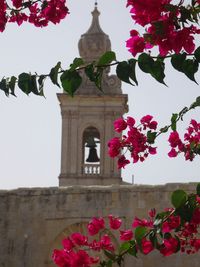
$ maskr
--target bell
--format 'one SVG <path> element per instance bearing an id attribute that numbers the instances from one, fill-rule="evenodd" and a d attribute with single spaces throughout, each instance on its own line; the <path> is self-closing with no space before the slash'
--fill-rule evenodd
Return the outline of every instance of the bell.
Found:
<path id="1" fill-rule="evenodd" d="M 89 152 L 88 159 L 87 157 L 86 162 L 99 162 L 100 160 L 98 157 L 96 148 L 94 147 L 90 147 Z"/>
<path id="2" fill-rule="evenodd" d="M 101 160 L 98 157 L 96 148 L 96 144 L 94 139 L 93 137 L 89 137 L 88 141 L 87 142 L 86 147 L 89 147 L 89 154 L 87 160 L 86 158 L 86 162 L 98 162 Z"/>

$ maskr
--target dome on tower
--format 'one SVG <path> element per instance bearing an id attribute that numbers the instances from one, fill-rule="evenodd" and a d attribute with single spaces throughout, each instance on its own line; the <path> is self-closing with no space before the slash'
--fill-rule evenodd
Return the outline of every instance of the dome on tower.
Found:
<path id="1" fill-rule="evenodd" d="M 85 34 L 81 35 L 81 38 L 79 42 L 79 52 L 81 57 L 87 62 L 91 62 L 97 59 L 107 51 L 111 51 L 111 43 L 108 35 L 104 33 L 100 26 L 99 21 L 99 17 L 100 13 L 97 8 L 97 6 L 95 6 L 94 10 L 91 12 L 92 16 L 92 21 L 91 25 L 88 30 Z"/>
<path id="2" fill-rule="evenodd" d="M 87 32 L 81 35 L 78 46 L 80 55 L 83 59 L 86 64 L 91 63 L 98 60 L 102 55 L 108 51 L 111 51 L 111 43 L 108 35 L 104 33 L 100 26 L 99 21 L 99 17 L 100 13 L 97 8 L 97 4 L 95 4 L 95 9 L 91 12 L 92 16 L 92 22 Z M 122 94 L 121 86 L 121 82 L 116 75 L 109 75 L 110 69 L 108 66 L 104 72 L 102 77 L 102 81 L 101 88 L 102 86 L 102 91 L 99 90 L 93 82 L 89 81 L 89 80 L 83 70 L 82 75 L 83 80 L 81 85 L 76 92 L 76 94 L 87 95 L 96 95 L 107 94 L 111 95 L 116 94 Z"/>

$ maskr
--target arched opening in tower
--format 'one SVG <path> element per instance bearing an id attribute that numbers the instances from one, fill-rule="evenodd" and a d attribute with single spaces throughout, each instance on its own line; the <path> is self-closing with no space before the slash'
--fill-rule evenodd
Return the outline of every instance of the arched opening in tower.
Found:
<path id="1" fill-rule="evenodd" d="M 101 151 L 100 134 L 97 128 L 90 126 L 85 129 L 83 135 L 83 153 L 82 157 L 83 169 L 83 173 L 89 175 L 99 175 L 100 173 Z"/>

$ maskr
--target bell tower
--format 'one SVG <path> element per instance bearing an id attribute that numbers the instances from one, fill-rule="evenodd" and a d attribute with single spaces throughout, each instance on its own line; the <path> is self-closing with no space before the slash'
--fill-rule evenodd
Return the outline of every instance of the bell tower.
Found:
<path id="1" fill-rule="evenodd" d="M 116 162 L 108 156 L 108 151 L 107 144 L 109 140 L 115 136 L 113 125 L 114 120 L 128 111 L 127 101 L 128 99 L 127 95 L 122 94 L 121 86 L 121 82 L 116 75 L 109 75 L 110 70 L 109 68 L 103 73 L 102 86 L 102 92 L 96 87 L 94 83 L 90 82 L 83 72 L 83 81 L 73 98 L 64 92 L 57 95 L 60 103 L 62 119 L 62 138 L 61 161 L 61 172 L 59 176 L 59 186 L 78 185 L 101 185 L 122 184 L 121 172 L 117 168 Z M 109 36 L 104 33 L 99 24 L 99 17 L 100 13 L 97 8 L 97 3 L 92 13 L 92 22 L 87 32 L 81 36 L 78 46 L 80 55 L 87 64 L 94 61 L 107 51 L 111 51 L 111 45 Z"/>

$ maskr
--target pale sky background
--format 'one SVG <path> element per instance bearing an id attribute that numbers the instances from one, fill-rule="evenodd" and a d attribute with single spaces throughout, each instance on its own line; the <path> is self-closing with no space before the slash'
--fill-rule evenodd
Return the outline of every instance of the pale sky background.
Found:
<path id="1" fill-rule="evenodd" d="M 60 172 L 61 128 L 61 120 L 60 111 L 56 94 L 59 90 L 49 82 L 46 82 L 45 89 L 46 99 L 32 95 L 28 97 L 17 90 L 17 98 L 4 96 L 4 92 L 0 92 L 0 120 L 1 124 L 0 137 L 0 189 L 6 189 L 24 187 L 46 187 L 58 185 L 58 176 Z M 73 58 L 78 56 L 78 50 L 77 46 L 80 36 L 89 28 L 91 21 L 91 12 L 94 6 L 94 0 L 69 0 L 68 4 L 71 14 L 58 25 L 54 25 L 41 29 L 27 24 L 20 27 L 13 24 L 8 25 L 4 33 L 0 33 L 1 46 L 0 55 L 1 76 L 17 75 L 22 72 L 37 71 L 37 73 L 48 73 L 53 66 L 60 60 L 65 68 L 72 62 Z M 123 83 L 123 92 L 129 94 L 129 114 L 137 118 L 147 114 L 152 114 L 158 120 L 161 127 L 168 123 L 172 112 L 180 111 L 185 106 L 191 104 L 200 93 L 200 87 L 191 82 L 182 74 L 175 71 L 169 64 L 166 82 L 169 87 L 161 85 L 155 81 L 149 75 L 145 75 L 138 71 L 139 87 L 132 87 Z M 185 182 L 200 181 L 200 157 L 196 158 L 193 162 L 185 162 L 182 155 L 175 159 L 170 159 L 167 155 L 169 148 L 166 135 L 159 139 L 158 146 L 158 154 L 150 158 L 145 162 L 130 166 L 122 172 L 124 180 L 131 182 L 133 174 L 136 184 L 160 184 L 172 182 Z M 126 59 L 131 57 L 125 46 L 125 42 L 129 37 L 129 32 L 134 26 L 129 14 L 129 10 L 125 8 L 126 0 L 99 0 L 100 23 L 105 33 L 109 34 L 112 44 L 112 49 L 116 52 L 118 60 Z M 200 121 L 200 108 L 194 112 L 190 112 L 178 129 L 184 130 L 192 117 Z M 197 75 L 197 79 L 200 83 L 200 71 Z"/>

